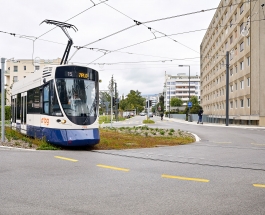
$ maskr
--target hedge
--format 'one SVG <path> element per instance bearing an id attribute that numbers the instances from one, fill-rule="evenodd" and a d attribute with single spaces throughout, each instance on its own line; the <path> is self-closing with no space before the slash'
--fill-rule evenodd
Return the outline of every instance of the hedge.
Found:
<path id="1" fill-rule="evenodd" d="M 5 120 L 11 120 L 11 106 L 5 106 Z M 0 121 L 1 119 L 1 113 L 0 115 Z M 1 110 L 1 105 L 0 108 Z"/>

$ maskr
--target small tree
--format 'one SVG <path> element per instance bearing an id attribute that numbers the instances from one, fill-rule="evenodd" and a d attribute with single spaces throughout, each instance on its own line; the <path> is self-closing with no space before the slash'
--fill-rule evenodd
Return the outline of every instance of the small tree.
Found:
<path id="1" fill-rule="evenodd" d="M 182 106 L 183 102 L 180 98 L 171 98 L 170 105 L 173 107 L 178 107 Z"/>

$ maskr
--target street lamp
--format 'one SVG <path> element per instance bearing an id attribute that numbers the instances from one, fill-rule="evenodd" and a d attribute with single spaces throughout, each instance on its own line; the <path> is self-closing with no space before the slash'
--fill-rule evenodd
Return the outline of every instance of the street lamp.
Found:
<path id="1" fill-rule="evenodd" d="M 166 105 L 165 103 L 166 107 L 166 111 L 167 109 L 167 86 L 165 82 L 164 84 L 164 101 L 166 101 Z M 169 119 L 170 117 L 170 90 L 169 91 Z M 168 87 L 170 88 L 170 86 Z"/>
<path id="2" fill-rule="evenodd" d="M 190 65 L 179 65 L 179 67 L 189 67 L 189 103 L 190 101 Z M 188 105 L 188 121 L 191 122 L 190 112 L 190 108 Z"/>

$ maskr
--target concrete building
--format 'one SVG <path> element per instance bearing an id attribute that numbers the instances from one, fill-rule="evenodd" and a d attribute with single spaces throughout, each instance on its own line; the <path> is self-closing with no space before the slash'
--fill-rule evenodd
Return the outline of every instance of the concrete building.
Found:
<path id="1" fill-rule="evenodd" d="M 200 76 L 188 75 L 187 76 L 185 73 L 181 73 L 176 76 L 165 74 L 164 98 L 164 100 L 165 112 L 170 110 L 172 111 L 177 109 L 184 110 L 189 100 L 189 96 L 196 96 L 198 97 L 198 101 L 200 101 Z M 183 106 L 181 107 L 171 107 L 170 104 L 170 100 L 175 97 L 176 97 L 182 100 L 183 102 Z"/>
<path id="2" fill-rule="evenodd" d="M 226 65 L 229 66 L 229 119 L 230 123 L 239 124 L 249 124 L 265 126 L 265 91 L 264 87 L 265 79 L 265 39 L 265 22 L 260 20 L 265 19 L 263 9 L 261 6 L 264 1 L 222 0 L 219 5 L 220 9 L 217 9 L 201 44 L 200 50 L 201 54 L 201 104 L 204 109 L 204 114 L 208 115 L 217 119 L 221 123 L 225 123 L 226 109 Z M 229 52 L 229 60 L 228 64 L 226 62 L 226 52 Z"/>
<path id="3" fill-rule="evenodd" d="M 10 96 L 12 86 L 14 82 L 16 82 L 24 78 L 28 75 L 34 72 L 41 70 L 45 67 L 49 65 L 59 65 L 61 61 L 61 59 L 59 58 L 51 60 L 47 60 L 41 59 L 36 58 L 36 59 L 32 61 L 31 59 L 21 59 L 13 60 L 15 59 L 10 59 L 6 61 L 5 80 L 5 88 L 7 91 L 7 98 L 9 94 Z M 11 105 L 8 97 L 7 100 L 7 105 Z"/>

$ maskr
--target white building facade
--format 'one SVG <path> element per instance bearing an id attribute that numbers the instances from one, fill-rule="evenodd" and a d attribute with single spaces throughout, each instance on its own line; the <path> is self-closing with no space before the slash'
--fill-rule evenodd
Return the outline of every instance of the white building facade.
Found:
<path id="1" fill-rule="evenodd" d="M 183 74 L 179 74 L 176 76 L 168 75 L 170 74 L 165 74 L 164 95 L 164 99 L 165 111 L 172 111 L 178 109 L 182 110 L 185 108 L 190 97 L 195 96 L 197 96 L 199 103 L 200 101 L 200 76 L 189 75 Z M 170 104 L 170 100 L 173 98 L 177 98 L 182 99 L 183 103 L 182 107 L 171 107 Z"/>

